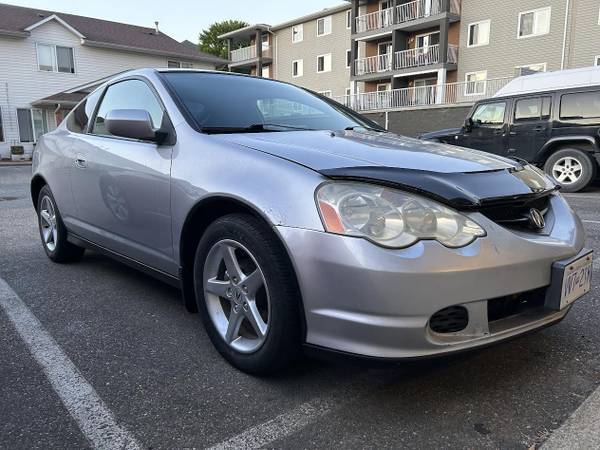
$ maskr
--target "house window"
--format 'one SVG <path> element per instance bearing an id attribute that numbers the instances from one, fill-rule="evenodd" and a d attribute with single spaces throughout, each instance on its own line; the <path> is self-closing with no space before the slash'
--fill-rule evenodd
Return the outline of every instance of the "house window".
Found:
<path id="1" fill-rule="evenodd" d="M 192 69 L 193 67 L 193 63 L 179 61 L 169 60 L 167 64 L 168 64 L 168 68 L 173 68 Z"/>
<path id="2" fill-rule="evenodd" d="M 75 73 L 73 49 L 69 47 L 41 44 L 36 44 L 37 50 L 38 68 L 42 71 L 68 73 Z"/>
<path id="3" fill-rule="evenodd" d="M 468 96 L 477 95 L 481 95 L 485 93 L 486 87 L 487 71 L 480 71 L 476 72 L 465 73 L 465 95 Z"/>
<path id="4" fill-rule="evenodd" d="M 345 91 L 345 96 L 348 97 L 352 95 L 352 89 L 350 88 L 346 88 Z"/>
<path id="5" fill-rule="evenodd" d="M 303 41 L 303 24 L 298 24 L 300 25 L 293 26 L 292 29 L 292 42 L 295 43 Z"/>
<path id="6" fill-rule="evenodd" d="M 595 66 L 600 66 L 600 56 L 596 56 L 595 59 Z"/>
<path id="7" fill-rule="evenodd" d="M 351 29 L 352 19 L 352 12 L 353 11 L 350 10 L 346 11 L 346 27 L 347 29 Z"/>
<path id="8" fill-rule="evenodd" d="M 529 75 L 541 72 L 546 72 L 546 67 L 547 67 L 546 63 L 540 63 L 538 64 L 533 64 L 515 67 L 515 76 L 522 76 Z"/>
<path id="9" fill-rule="evenodd" d="M 36 142 L 40 136 L 48 132 L 48 124 L 45 110 L 37 109 L 17 109 L 17 116 L 20 140 L 21 143 Z"/>
<path id="10" fill-rule="evenodd" d="M 332 16 L 326 16 L 328 17 L 321 18 L 317 20 L 317 34 L 318 36 L 322 36 L 327 35 L 332 33 Z"/>
<path id="11" fill-rule="evenodd" d="M 487 21 L 483 21 L 470 24 L 468 28 L 468 47 L 474 47 L 488 45 L 490 36 L 490 20 L 485 20 Z"/>
<path id="12" fill-rule="evenodd" d="M 347 50 L 346 55 L 346 68 L 350 68 L 351 67 L 352 57 L 351 50 Z"/>
<path id="13" fill-rule="evenodd" d="M 302 77 L 303 75 L 303 60 L 296 60 L 292 62 L 292 76 L 295 77 Z"/>
<path id="14" fill-rule="evenodd" d="M 530 11 L 522 12 L 519 15 L 518 34 L 518 38 L 523 38 L 548 34 L 550 29 L 551 7 L 539 9 Z"/>
<path id="15" fill-rule="evenodd" d="M 317 67 L 317 72 L 320 73 L 326 72 L 330 72 L 332 68 L 332 59 L 331 54 L 325 54 L 327 55 L 322 55 L 318 56 Z"/>
<path id="16" fill-rule="evenodd" d="M 262 77 L 265 78 L 270 78 L 270 66 L 267 65 L 262 67 Z"/>
<path id="17" fill-rule="evenodd" d="M 323 91 L 317 92 L 321 95 L 330 98 L 332 97 L 332 91 L 330 90 L 325 90 L 327 91 Z"/>
<path id="18" fill-rule="evenodd" d="M 2 117 L 2 111 L 0 107 L 0 142 L 3 142 L 4 140 L 3 126 Z"/>

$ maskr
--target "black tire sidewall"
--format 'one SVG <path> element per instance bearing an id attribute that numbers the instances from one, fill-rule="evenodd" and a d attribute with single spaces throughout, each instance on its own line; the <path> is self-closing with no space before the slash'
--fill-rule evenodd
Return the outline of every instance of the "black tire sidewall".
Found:
<path id="1" fill-rule="evenodd" d="M 574 148 L 563 148 L 552 154 L 547 160 L 544 166 L 544 170 L 557 184 L 561 183 L 553 178 L 552 169 L 555 163 L 560 159 L 564 157 L 572 157 L 580 161 L 583 168 L 583 173 L 580 179 L 575 183 L 568 185 L 562 185 L 562 192 L 578 192 L 588 187 L 595 178 L 597 170 L 597 165 L 596 163 L 587 152 Z"/>
<path id="2" fill-rule="evenodd" d="M 198 309 L 210 339 L 216 348 L 232 365 L 246 372 L 256 374 L 268 374 L 281 369 L 298 356 L 301 340 L 301 322 L 299 292 L 294 277 L 290 271 L 291 265 L 279 242 L 267 225 L 252 216 L 243 214 L 232 214 L 218 219 L 209 226 L 201 239 L 196 252 L 194 267 L 194 284 Z M 230 239 L 238 242 L 251 252 L 262 270 L 268 285 L 271 307 L 267 337 L 261 347 L 253 353 L 245 354 L 238 352 L 227 345 L 213 324 L 206 305 L 202 284 L 205 261 L 209 251 L 215 244 L 224 239 Z"/>

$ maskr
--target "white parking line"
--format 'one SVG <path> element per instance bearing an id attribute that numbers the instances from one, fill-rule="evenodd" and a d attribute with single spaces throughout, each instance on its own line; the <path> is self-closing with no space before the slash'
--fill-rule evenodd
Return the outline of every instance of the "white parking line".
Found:
<path id="1" fill-rule="evenodd" d="M 314 400 L 305 403 L 290 412 L 284 413 L 278 416 L 273 419 L 248 429 L 242 433 L 212 447 L 208 450 L 242 450 L 260 448 L 294 433 L 302 429 L 308 425 L 316 421 L 331 410 L 332 406 L 329 401 L 321 400 Z"/>
<path id="2" fill-rule="evenodd" d="M 77 368 L 62 350 L 31 311 L 4 280 L 0 278 L 0 306 L 41 368 L 68 411 L 76 422 L 84 435 L 95 449 L 141 449 L 142 447 L 128 431 L 117 423 L 114 416 L 92 387 L 80 373 Z"/>
<path id="3" fill-rule="evenodd" d="M 600 448 L 600 387 L 567 419 L 563 425 L 553 432 L 543 445 L 542 449 L 552 450 L 557 449 L 596 449 Z"/>
<path id="4" fill-rule="evenodd" d="M 594 220 L 583 220 L 582 218 L 582 222 L 585 223 L 587 223 L 600 224 L 600 221 Z"/>

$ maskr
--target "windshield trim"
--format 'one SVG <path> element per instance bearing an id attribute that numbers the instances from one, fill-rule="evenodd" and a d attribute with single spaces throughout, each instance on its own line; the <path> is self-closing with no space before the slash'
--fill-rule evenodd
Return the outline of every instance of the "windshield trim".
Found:
<path id="1" fill-rule="evenodd" d="M 168 92 L 188 124 L 196 131 L 202 134 L 209 135 L 215 133 L 208 133 L 204 132 L 179 96 L 165 75 L 166 74 L 194 73 L 203 76 L 212 76 L 214 75 L 259 78 L 243 74 L 216 72 L 201 72 L 193 70 L 184 71 L 180 71 L 164 72 L 158 71 L 157 75 L 162 84 Z M 263 79 L 266 82 L 280 83 L 300 89 L 316 97 L 325 102 L 342 114 L 358 124 L 358 126 L 368 128 L 378 132 L 387 132 L 387 130 L 377 123 L 372 120 L 341 104 L 332 99 L 305 88 L 281 80 Z M 312 130 L 315 131 L 324 131 L 322 130 Z"/>

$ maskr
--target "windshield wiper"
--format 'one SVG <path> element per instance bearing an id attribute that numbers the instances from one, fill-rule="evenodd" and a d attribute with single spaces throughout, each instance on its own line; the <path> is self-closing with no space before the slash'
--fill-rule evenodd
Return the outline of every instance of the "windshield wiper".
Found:
<path id="1" fill-rule="evenodd" d="M 369 131 L 384 132 L 388 131 L 382 128 L 381 129 L 370 127 L 359 125 L 355 125 L 357 126 L 349 126 L 344 129 L 344 131 L 353 131 L 357 129 L 364 129 Z"/>
<path id="2" fill-rule="evenodd" d="M 292 126 L 291 125 L 266 123 L 264 124 L 254 124 L 244 127 L 205 127 L 201 128 L 201 131 L 208 134 L 223 134 L 246 133 L 275 132 L 282 132 L 282 129 L 274 129 L 273 127 L 294 130 L 312 130 L 308 128 Z"/>

